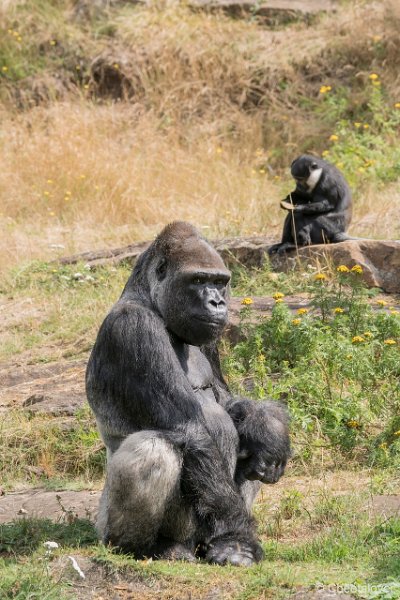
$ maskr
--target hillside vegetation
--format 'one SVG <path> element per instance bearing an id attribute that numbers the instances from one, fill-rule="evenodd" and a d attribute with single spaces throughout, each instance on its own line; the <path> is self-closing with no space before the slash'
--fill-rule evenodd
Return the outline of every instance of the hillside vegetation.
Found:
<path id="1" fill-rule="evenodd" d="M 292 159 L 303 150 L 326 154 L 343 169 L 355 192 L 355 207 L 352 231 L 359 236 L 398 238 L 400 152 L 397 144 L 400 119 L 400 51 L 398 43 L 400 12 L 397 1 L 338 3 L 336 12 L 314 18 L 311 26 L 301 21 L 272 30 L 252 16 L 240 20 L 221 14 L 193 11 L 182 4 L 156 2 L 149 5 L 103 3 L 107 8 L 89 9 L 102 3 L 75 4 L 72 0 L 4 1 L 0 8 L 0 148 L 3 163 L 0 175 L 0 264 L 5 268 L 23 259 L 39 258 L 152 237 L 169 219 L 187 219 L 201 225 L 210 236 L 263 233 L 279 235 L 282 219 L 277 202 L 292 186 L 287 169 Z"/>

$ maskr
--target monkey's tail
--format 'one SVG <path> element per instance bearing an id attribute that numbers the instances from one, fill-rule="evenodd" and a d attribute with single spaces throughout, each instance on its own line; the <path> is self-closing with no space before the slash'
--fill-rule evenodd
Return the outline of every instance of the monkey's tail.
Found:
<path id="1" fill-rule="evenodd" d="M 340 232 L 340 233 L 335 234 L 332 240 L 333 243 L 336 243 L 346 241 L 364 241 L 368 239 L 369 238 L 363 238 L 350 236 L 344 232 Z"/>

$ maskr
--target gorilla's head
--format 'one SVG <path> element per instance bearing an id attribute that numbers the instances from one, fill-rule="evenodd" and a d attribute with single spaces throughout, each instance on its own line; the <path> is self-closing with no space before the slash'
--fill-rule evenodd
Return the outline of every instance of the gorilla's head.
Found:
<path id="1" fill-rule="evenodd" d="M 168 330 L 187 343 L 198 346 L 212 342 L 219 336 L 227 322 L 227 305 L 230 274 L 219 255 L 190 223 L 175 222 L 165 227 L 148 249 L 139 259 L 133 274 L 144 284 L 145 275 L 152 307 L 163 319 Z"/>

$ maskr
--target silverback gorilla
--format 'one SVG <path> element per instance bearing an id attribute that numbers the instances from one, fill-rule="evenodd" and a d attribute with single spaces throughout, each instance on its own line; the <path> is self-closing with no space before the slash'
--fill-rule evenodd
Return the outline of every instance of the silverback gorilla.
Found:
<path id="1" fill-rule="evenodd" d="M 260 402 L 232 397 L 221 373 L 216 342 L 227 321 L 227 302 L 230 274 L 217 252 L 202 238 L 194 227 L 184 222 L 176 222 L 167 226 L 139 258 L 120 298 L 102 324 L 88 364 L 86 382 L 88 400 L 95 413 L 99 429 L 107 449 L 108 460 L 106 481 L 100 503 L 97 527 L 103 541 L 135 556 L 193 560 L 198 556 L 217 564 L 249 565 L 262 559 L 263 554 L 255 532 L 255 524 L 249 512 L 261 482 L 274 483 L 282 476 L 290 451 L 287 412 L 278 402 L 268 401 Z"/>
<path id="2" fill-rule="evenodd" d="M 343 176 L 335 166 L 326 161 L 310 155 L 302 155 L 293 161 L 291 168 L 291 173 L 296 182 L 296 189 L 281 202 L 281 207 L 289 212 L 285 219 L 281 243 L 272 246 L 268 249 L 269 254 L 282 253 L 300 246 L 327 243 L 334 243 L 352 239 L 345 232 L 351 220 L 352 208 L 351 191 Z"/>

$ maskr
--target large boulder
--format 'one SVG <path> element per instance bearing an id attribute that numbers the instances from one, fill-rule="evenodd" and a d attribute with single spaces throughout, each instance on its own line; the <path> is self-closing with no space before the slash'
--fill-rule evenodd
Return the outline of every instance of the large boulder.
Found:
<path id="1" fill-rule="evenodd" d="M 270 258 L 272 268 L 277 271 L 286 271 L 299 267 L 303 268 L 304 263 L 330 264 L 336 266 L 343 264 L 350 267 L 359 264 L 363 267 L 363 276 L 366 283 L 369 287 L 378 287 L 389 293 L 400 293 L 400 241 L 370 240 L 352 240 L 336 244 L 318 245 L 303 248 L 281 255 L 275 255 Z M 261 267 L 267 258 L 268 247 L 275 241 L 270 238 L 269 237 L 232 238 L 213 241 L 213 245 L 230 267 L 239 264 L 247 268 L 254 267 Z M 93 252 L 88 252 L 60 259 L 61 264 L 72 264 L 82 261 L 87 263 L 92 267 L 113 263 L 127 262 L 133 265 L 139 255 L 151 242 L 143 242 L 123 247 Z"/>
<path id="2" fill-rule="evenodd" d="M 271 258 L 271 264 L 274 269 L 286 271 L 295 267 L 299 264 L 309 263 L 330 264 L 336 267 L 341 264 L 351 267 L 358 264 L 363 268 L 363 277 L 367 286 L 381 288 L 388 293 L 400 293 L 400 241 L 368 240 L 352 240 L 336 244 L 320 245 L 300 248 L 283 256 L 275 255 Z"/>

